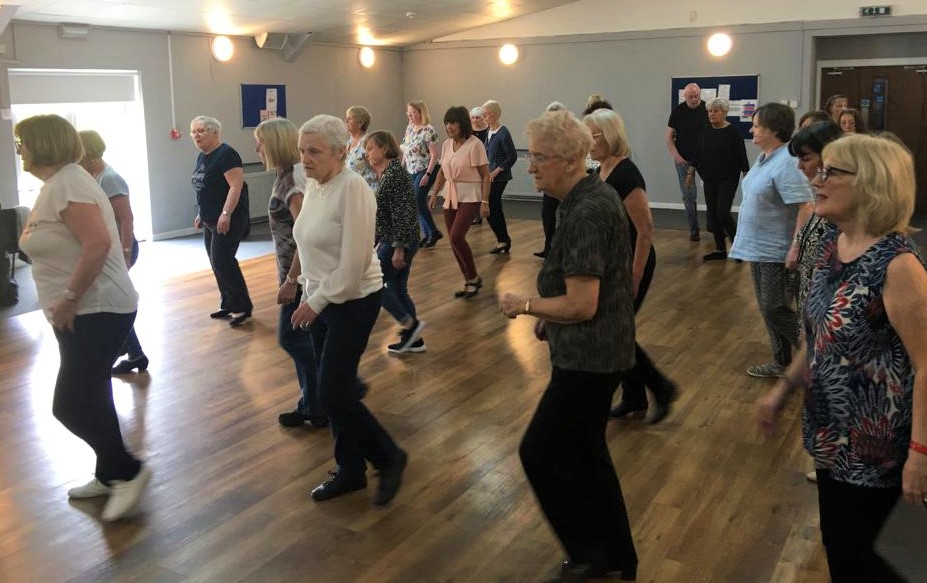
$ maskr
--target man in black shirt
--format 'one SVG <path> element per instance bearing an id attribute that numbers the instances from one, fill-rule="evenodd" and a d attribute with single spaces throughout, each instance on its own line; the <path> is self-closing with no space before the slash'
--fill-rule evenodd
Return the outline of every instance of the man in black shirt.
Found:
<path id="1" fill-rule="evenodd" d="M 697 201 L 697 187 L 694 181 L 689 188 L 685 184 L 686 173 L 695 156 L 703 129 L 708 125 L 707 111 L 701 97 L 700 87 L 693 82 L 684 87 L 684 101 L 674 108 L 669 118 L 666 139 L 668 150 L 674 159 L 687 217 L 691 241 L 699 241 L 700 237 L 696 205 Z"/>

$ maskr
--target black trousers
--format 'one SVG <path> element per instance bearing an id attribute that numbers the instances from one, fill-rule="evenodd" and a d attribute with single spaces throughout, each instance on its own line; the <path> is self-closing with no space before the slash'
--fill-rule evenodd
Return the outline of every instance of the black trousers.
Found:
<path id="1" fill-rule="evenodd" d="M 95 476 L 105 484 L 115 480 L 132 480 L 140 471 L 140 462 L 127 451 L 123 441 L 112 395 L 111 369 L 124 340 L 132 326 L 137 313 L 121 314 L 103 312 L 77 316 L 74 324 L 75 332 L 55 330 L 60 352 L 60 363 L 53 401 L 53 414 L 67 429 L 87 443 L 97 456 Z"/>
<path id="2" fill-rule="evenodd" d="M 545 255 L 549 252 L 552 239 L 556 230 L 557 222 L 557 210 L 561 201 L 556 198 L 543 193 L 542 206 L 542 222 L 545 239 L 544 250 Z"/>
<path id="3" fill-rule="evenodd" d="M 563 546 L 571 561 L 591 564 L 613 570 L 637 568 L 637 558 L 621 488 L 604 436 L 611 402 L 615 390 L 622 377 L 621 372 L 604 374 L 565 370 L 554 367 L 550 381 L 527 428 L 519 449 L 522 464 L 542 510 Z"/>
<path id="4" fill-rule="evenodd" d="M 231 312 L 251 312 L 253 307 L 244 277 L 235 256 L 241 240 L 244 236 L 248 226 L 248 218 L 247 213 L 233 213 L 228 234 L 222 235 L 216 231 L 216 225 L 204 223 L 203 229 L 204 243 L 220 293 L 220 309 L 227 310 Z"/>
<path id="5" fill-rule="evenodd" d="M 718 181 L 703 180 L 707 212 L 707 224 L 709 231 L 713 233 L 716 249 L 720 251 L 726 251 L 726 238 L 733 242 L 736 231 L 736 223 L 733 218 L 731 212 L 732 203 L 739 183 L 739 176 Z"/>
<path id="6" fill-rule="evenodd" d="M 491 182 L 489 205 L 490 215 L 487 219 L 496 237 L 498 243 L 512 243 L 508 233 L 502 203 L 502 197 L 508 181 Z"/>
<path id="7" fill-rule="evenodd" d="M 901 488 L 873 488 L 854 485 L 834 480 L 829 471 L 818 469 L 817 480 L 821 531 L 831 577 L 832 583 L 855 583 L 861 581 L 888 583 L 905 582 L 904 578 L 875 551 L 874 544 L 880 532 L 901 494 Z"/>

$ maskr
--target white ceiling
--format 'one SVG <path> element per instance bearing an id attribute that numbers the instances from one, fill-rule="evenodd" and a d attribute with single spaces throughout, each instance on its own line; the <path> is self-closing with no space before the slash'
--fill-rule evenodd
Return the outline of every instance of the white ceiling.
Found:
<path id="1" fill-rule="evenodd" d="M 252 36 L 261 32 L 300 33 L 312 32 L 312 41 L 338 43 L 405 46 L 570 3 L 577 0 L 18 0 L 0 1 L 3 6 L 17 6 L 13 20 L 55 23 L 78 23 L 99 26 Z"/>

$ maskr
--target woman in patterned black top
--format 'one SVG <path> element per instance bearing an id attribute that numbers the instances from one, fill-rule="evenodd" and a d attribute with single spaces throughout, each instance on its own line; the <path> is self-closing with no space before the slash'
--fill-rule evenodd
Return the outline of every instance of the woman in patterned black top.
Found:
<path id="1" fill-rule="evenodd" d="M 806 387 L 802 429 L 804 445 L 816 461 L 821 530 L 832 580 L 836 583 L 862 581 L 896 582 L 905 580 L 873 549 L 874 542 L 901 494 L 912 504 L 927 504 L 927 377 L 922 373 L 927 364 L 927 273 L 907 232 L 915 201 L 915 180 L 912 156 L 903 146 L 885 139 L 860 135 L 841 138 L 823 148 L 823 167 L 813 182 L 816 192 L 816 213 L 835 225 L 823 237 L 804 311 L 805 342 L 783 378 L 760 403 L 760 426 L 770 433 L 788 394 L 797 387 Z"/>
<path id="2" fill-rule="evenodd" d="M 634 312 L 631 288 L 628 218 L 618 197 L 595 175 L 586 173 L 584 162 L 593 140 L 588 128 L 567 111 L 548 112 L 527 125 L 529 171 L 537 189 L 561 200 L 558 227 L 537 281 L 539 298 L 504 294 L 500 307 L 506 316 L 532 315 L 539 318 L 534 330 L 538 338 L 549 342 L 553 370 L 551 380 L 526 431 L 519 451 L 523 466 L 544 513 L 570 558 L 561 568 L 563 581 L 602 576 L 620 570 L 623 581 L 636 579 L 637 558 L 624 501 L 605 438 L 612 395 L 634 359 Z"/>
<path id="3" fill-rule="evenodd" d="M 301 268 L 292 231 L 295 220 L 301 211 L 306 183 L 305 171 L 299 161 L 299 152 L 297 147 L 298 131 L 295 125 L 284 117 L 262 121 L 254 131 L 257 152 L 268 169 L 276 172 L 268 208 L 269 224 L 276 251 L 278 287 L 277 303 L 281 306 L 278 325 L 278 344 L 293 359 L 302 396 L 294 410 L 280 414 L 277 419 L 281 425 L 288 427 L 307 425 L 314 427 L 327 427 L 328 420 L 318 394 L 316 357 L 309 332 L 291 326 L 291 318 L 302 297 L 302 289 L 297 281 Z"/>
<path id="4" fill-rule="evenodd" d="M 415 194 L 410 176 L 404 171 L 400 159 L 402 154 L 396 139 L 387 131 L 379 130 L 369 135 L 364 145 L 368 163 L 376 174 L 378 185 L 376 192 L 377 205 L 376 216 L 376 248 L 384 278 L 383 307 L 401 324 L 400 341 L 387 347 L 390 353 L 425 352 L 425 345 L 421 335 L 425 323 L 417 319 L 415 306 L 408 292 L 408 282 L 412 261 L 419 247 L 419 230 Z"/>

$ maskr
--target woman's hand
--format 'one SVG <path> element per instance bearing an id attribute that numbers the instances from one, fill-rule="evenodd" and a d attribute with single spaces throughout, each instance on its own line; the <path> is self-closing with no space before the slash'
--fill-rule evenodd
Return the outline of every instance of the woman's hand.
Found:
<path id="1" fill-rule="evenodd" d="M 219 234 L 225 235 L 229 232 L 230 228 L 230 215 L 226 214 L 222 214 L 218 219 L 216 229 Z"/>
<path id="2" fill-rule="evenodd" d="M 793 243 L 790 247 L 785 260 L 785 269 L 793 270 L 797 268 L 798 262 L 799 246 Z"/>
<path id="3" fill-rule="evenodd" d="M 277 299 L 277 305 L 284 305 L 292 303 L 296 296 L 297 285 L 285 282 L 278 288 Z"/>
<path id="4" fill-rule="evenodd" d="M 785 393 L 778 386 L 757 401 L 757 421 L 760 429 L 763 434 L 768 437 L 773 435 L 778 424 L 779 416 L 784 404 L 785 398 Z"/>
<path id="5" fill-rule="evenodd" d="M 540 341 L 547 341 L 548 339 L 546 328 L 546 320 L 538 319 L 535 324 L 534 329 L 534 334 L 536 338 Z"/>
<path id="6" fill-rule="evenodd" d="M 429 210 L 433 210 L 435 208 L 437 200 L 437 193 L 433 193 L 429 195 L 428 204 L 428 206 Z"/>
<path id="7" fill-rule="evenodd" d="M 294 329 L 308 329 L 317 317 L 317 315 L 306 302 L 301 302 L 291 317 L 291 324 Z"/>
<path id="8" fill-rule="evenodd" d="M 642 279 L 643 275 L 632 274 L 631 281 L 631 294 L 632 300 L 636 300 Z"/>
<path id="9" fill-rule="evenodd" d="M 63 297 L 54 303 L 51 309 L 51 322 L 54 328 L 64 332 L 74 332 L 74 321 L 76 316 L 77 306 L 77 302 L 68 300 Z"/>
<path id="10" fill-rule="evenodd" d="M 480 208 L 479 215 L 483 218 L 488 218 L 490 215 L 490 208 L 488 203 L 482 203 L 480 204 Z"/>
<path id="11" fill-rule="evenodd" d="M 508 318 L 513 319 L 520 315 L 524 314 L 525 299 L 510 293 L 506 293 L 500 300 L 500 308 L 503 314 L 507 316 Z"/>
<path id="12" fill-rule="evenodd" d="M 915 505 L 922 505 L 927 506 L 926 498 L 927 500 L 927 454 L 920 453 L 913 450 L 909 450 L 908 457 L 903 469 L 902 486 L 903 495 L 906 501 Z"/>
<path id="13" fill-rule="evenodd" d="M 195 218 L 193 224 L 194 228 L 198 229 L 202 228 L 202 221 L 200 216 L 198 213 Z"/>
<path id="14" fill-rule="evenodd" d="M 404 247 L 395 247 L 393 252 L 392 259 L 392 265 L 396 270 L 400 270 L 406 267 L 405 255 L 405 251 Z"/>
<path id="15" fill-rule="evenodd" d="M 427 174 L 423 174 L 421 180 L 420 178 L 419 186 L 423 188 L 427 186 L 430 178 L 430 175 L 426 173 Z"/>

